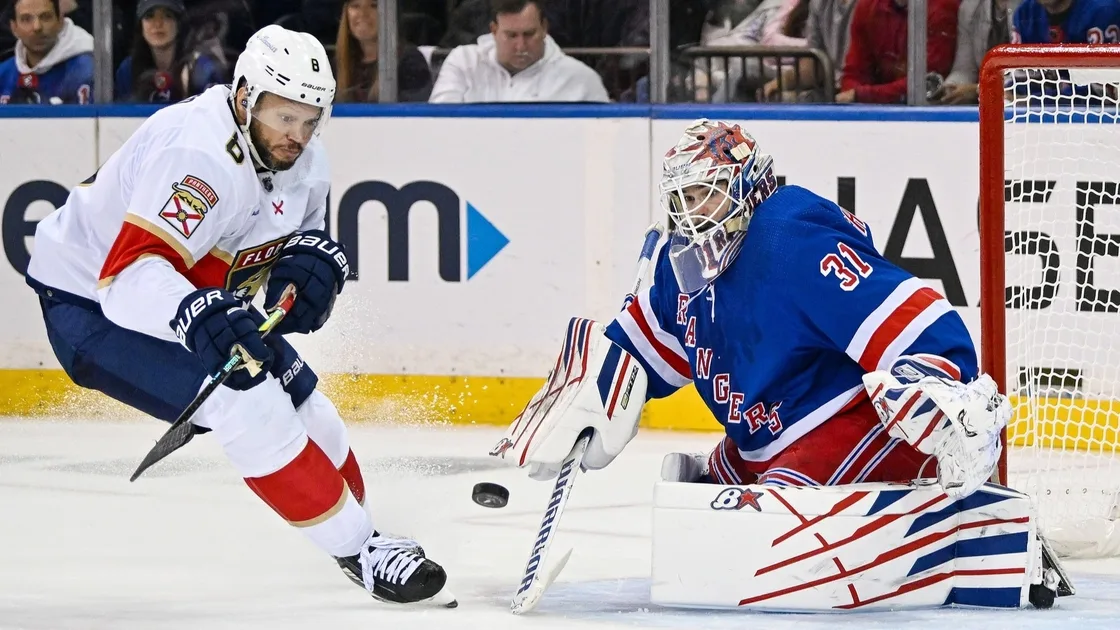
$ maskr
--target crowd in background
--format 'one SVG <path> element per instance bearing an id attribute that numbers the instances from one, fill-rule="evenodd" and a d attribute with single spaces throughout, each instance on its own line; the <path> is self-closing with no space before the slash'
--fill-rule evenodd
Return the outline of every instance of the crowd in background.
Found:
<path id="1" fill-rule="evenodd" d="M 399 0 L 398 100 L 405 102 L 645 102 L 649 100 L 649 0 Z M 907 0 L 671 0 L 669 101 L 905 103 L 907 88 Z M 338 86 L 337 103 L 375 103 L 380 100 L 378 74 L 378 4 L 387 0 L 113 0 L 114 99 L 118 102 L 174 102 L 229 80 L 240 48 L 256 29 L 272 22 L 316 35 L 332 55 Z M 1005 43 L 1113 43 L 1120 39 L 1120 0 L 927 0 L 928 99 L 935 104 L 976 104 L 980 62 L 991 47 Z M 8 0 L 0 16 L 0 103 L 92 103 L 93 67 L 92 2 L 87 0 Z"/>

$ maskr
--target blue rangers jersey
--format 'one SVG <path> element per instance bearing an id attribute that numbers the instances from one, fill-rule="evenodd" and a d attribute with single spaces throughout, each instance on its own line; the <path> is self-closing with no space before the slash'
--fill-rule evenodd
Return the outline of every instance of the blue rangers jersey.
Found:
<path id="1" fill-rule="evenodd" d="M 922 353 L 940 356 L 955 364 L 965 383 L 978 376 L 975 348 L 962 320 L 941 295 L 879 254 L 866 224 L 834 203 L 798 186 L 783 186 L 756 208 L 737 259 L 707 287 L 691 295 L 680 293 L 665 246 L 656 254 L 653 280 L 607 328 L 607 336 L 637 358 L 648 373 L 650 399 L 665 397 L 691 382 L 747 462 L 766 462 L 861 396 L 866 396 L 861 375 L 890 366 L 900 355 Z"/>
<path id="2" fill-rule="evenodd" d="M 11 102 L 25 104 L 49 104 L 52 98 L 57 98 L 64 104 L 92 104 L 93 72 L 93 56 L 89 53 L 74 56 L 61 62 L 42 73 L 30 74 L 20 74 L 15 56 L 0 64 L 0 105 Z M 22 83 L 34 81 L 31 86 Z"/>
<path id="3" fill-rule="evenodd" d="M 1075 0 L 1063 15 L 1051 16 L 1037 0 L 1026 0 L 1014 11 L 1011 43 L 1034 43 L 1038 44 L 1057 43 L 1085 44 L 1116 43 L 1120 40 L 1120 4 L 1114 0 Z"/>

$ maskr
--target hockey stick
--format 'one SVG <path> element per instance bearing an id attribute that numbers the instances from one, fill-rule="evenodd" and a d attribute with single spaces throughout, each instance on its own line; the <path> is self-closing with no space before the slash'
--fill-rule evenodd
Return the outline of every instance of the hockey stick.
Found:
<path id="1" fill-rule="evenodd" d="M 622 309 L 625 310 L 636 297 L 641 288 L 642 282 L 646 274 L 658 242 L 663 234 L 664 230 L 660 223 L 653 223 L 647 230 L 644 236 L 643 246 L 639 258 L 635 282 L 630 292 L 625 297 Z"/>
<path id="2" fill-rule="evenodd" d="M 550 502 L 544 514 L 519 587 L 512 600 L 511 610 L 515 615 L 531 611 L 537 604 L 546 590 L 556 578 L 572 553 L 571 548 L 566 552 L 558 563 L 542 575 L 540 571 L 544 564 L 560 520 L 564 508 L 574 486 L 574 481 L 593 433 L 591 428 L 584 430 L 563 462 L 555 482 Z"/>
<path id="3" fill-rule="evenodd" d="M 573 549 L 569 548 L 554 565 L 542 574 L 541 570 L 544 565 L 561 517 L 573 487 L 576 476 L 581 469 L 583 458 L 594 431 L 588 427 L 579 436 L 570 452 L 563 461 L 552 492 L 549 504 L 544 514 L 519 587 L 512 600 L 511 611 L 515 614 L 522 614 L 531 611 L 541 599 L 545 591 L 558 576 L 571 556 Z M 664 229 L 656 222 L 646 232 L 638 263 L 635 284 L 624 300 L 623 309 L 631 304 L 640 290 L 658 242 Z"/>
<path id="4" fill-rule="evenodd" d="M 212 376 L 207 384 L 177 418 L 171 426 L 146 455 L 130 478 L 132 483 L 149 468 L 183 446 L 190 442 L 195 434 L 194 426 L 190 421 L 191 417 L 213 393 L 245 360 L 245 356 L 239 347 L 235 346 L 230 358 L 216 375 Z M 294 303 L 296 294 L 294 286 L 289 285 L 274 308 L 258 329 L 263 338 L 283 319 Z"/>

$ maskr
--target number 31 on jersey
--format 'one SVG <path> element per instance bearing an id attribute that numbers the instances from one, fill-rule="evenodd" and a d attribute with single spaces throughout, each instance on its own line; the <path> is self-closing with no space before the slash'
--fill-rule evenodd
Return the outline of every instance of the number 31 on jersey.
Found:
<path id="1" fill-rule="evenodd" d="M 853 248 L 842 242 L 837 244 L 838 252 L 830 252 L 821 259 L 819 268 L 822 275 L 827 276 L 834 274 L 840 281 L 840 288 L 846 291 L 852 291 L 857 287 L 861 279 L 869 276 L 873 270 L 870 264 L 866 263 Z"/>

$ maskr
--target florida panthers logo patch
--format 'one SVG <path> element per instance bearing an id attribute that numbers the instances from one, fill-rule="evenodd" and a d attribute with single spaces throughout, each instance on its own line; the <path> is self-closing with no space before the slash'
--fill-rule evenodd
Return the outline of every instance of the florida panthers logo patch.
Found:
<path id="1" fill-rule="evenodd" d="M 195 232 L 208 213 L 218 201 L 218 197 L 211 187 L 205 182 L 197 177 L 188 175 L 180 182 L 172 183 L 172 194 L 160 212 L 160 216 L 178 232 L 186 238 L 190 238 Z"/>
<path id="2" fill-rule="evenodd" d="M 226 288 L 240 298 L 251 298 L 258 292 L 273 264 L 278 258 L 288 237 L 287 236 L 247 249 L 239 251 L 235 256 L 226 279 Z"/>

